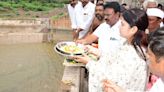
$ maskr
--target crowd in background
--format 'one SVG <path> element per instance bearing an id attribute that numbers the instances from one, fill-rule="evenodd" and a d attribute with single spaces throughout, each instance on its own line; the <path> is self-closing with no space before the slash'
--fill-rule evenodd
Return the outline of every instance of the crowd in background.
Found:
<path id="1" fill-rule="evenodd" d="M 144 0 L 140 8 L 132 8 L 125 3 L 120 3 L 113 0 L 95 0 L 92 2 L 89 0 L 70 0 L 70 4 L 68 4 L 68 10 L 72 25 L 73 40 L 77 43 L 85 44 L 88 52 L 96 56 L 98 60 L 94 60 L 84 54 L 83 56 L 76 56 L 70 57 L 78 62 L 86 64 L 85 66 L 89 73 L 89 79 L 88 84 L 89 92 L 142 92 L 146 91 L 155 92 L 164 92 L 164 13 L 162 4 L 160 4 L 155 0 Z"/>

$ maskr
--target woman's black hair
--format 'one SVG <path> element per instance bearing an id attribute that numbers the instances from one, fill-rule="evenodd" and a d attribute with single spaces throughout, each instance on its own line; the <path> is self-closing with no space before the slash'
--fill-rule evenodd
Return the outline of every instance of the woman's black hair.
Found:
<path id="1" fill-rule="evenodd" d="M 164 57 L 164 27 L 163 27 L 161 28 L 160 28 L 155 31 L 151 33 L 150 34 L 148 37 L 148 45 L 149 43 L 148 48 L 150 48 L 150 49 L 155 55 L 158 59 L 162 57 Z M 157 62 L 159 62 L 158 60 Z"/>
<path id="2" fill-rule="evenodd" d="M 143 34 L 148 26 L 148 18 L 146 12 L 142 10 L 136 8 L 132 8 L 134 9 L 125 10 L 122 14 L 123 17 L 131 27 L 135 26 L 139 29 L 138 30 L 134 35 L 134 37 L 131 43 L 132 43 L 134 47 L 138 54 L 142 56 L 146 62 L 146 57 L 144 53 L 142 48 L 141 47 L 142 43 L 141 45 Z"/>

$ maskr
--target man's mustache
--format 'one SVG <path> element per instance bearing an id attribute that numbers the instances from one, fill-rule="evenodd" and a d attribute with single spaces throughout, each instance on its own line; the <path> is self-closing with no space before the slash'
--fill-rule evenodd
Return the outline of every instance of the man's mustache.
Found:
<path id="1" fill-rule="evenodd" d="M 103 16 L 99 14 L 95 14 L 95 17 L 96 15 L 97 19 L 102 20 L 105 18 Z"/>

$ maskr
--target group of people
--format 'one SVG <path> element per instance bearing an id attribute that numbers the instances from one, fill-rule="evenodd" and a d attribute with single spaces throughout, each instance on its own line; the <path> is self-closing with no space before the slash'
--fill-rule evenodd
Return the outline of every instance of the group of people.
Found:
<path id="1" fill-rule="evenodd" d="M 74 0 L 70 0 L 70 4 L 68 6 L 68 10 L 71 20 L 72 26 L 71 26 L 73 30 L 73 38 L 74 40 L 84 38 L 86 34 L 88 31 L 93 19 L 95 11 L 95 4 L 92 3 L 88 0 L 80 0 L 82 1 Z"/>
<path id="2" fill-rule="evenodd" d="M 142 10 L 137 8 L 127 9 L 121 10 L 121 5 L 117 2 L 113 1 L 104 3 L 106 4 L 98 3 L 95 5 L 88 0 L 81 0 L 79 1 L 75 0 L 71 0 L 70 5 L 69 3 L 68 8 L 70 16 L 72 23 L 73 34 L 74 40 L 78 43 L 85 44 L 87 49 L 88 49 L 88 53 L 91 53 L 96 56 L 98 60 L 96 61 L 91 58 L 85 54 L 82 56 L 76 56 L 70 57 L 78 62 L 86 64 L 86 68 L 89 72 L 89 82 L 88 80 L 89 88 L 89 92 L 142 92 L 146 91 L 146 86 L 149 80 L 150 72 L 155 75 L 159 77 L 159 78 L 150 90 L 150 92 L 164 92 L 164 29 L 163 24 L 164 12 L 156 7 L 150 7 L 146 6 L 148 9 Z M 95 48 L 90 45 L 91 43 L 98 41 L 98 48 Z M 71 13 L 69 9 L 71 4 L 72 11 Z M 84 32 L 83 36 L 81 36 L 80 32 Z M 86 17 L 87 21 L 83 18 Z M 77 22 L 82 21 L 84 22 Z"/>

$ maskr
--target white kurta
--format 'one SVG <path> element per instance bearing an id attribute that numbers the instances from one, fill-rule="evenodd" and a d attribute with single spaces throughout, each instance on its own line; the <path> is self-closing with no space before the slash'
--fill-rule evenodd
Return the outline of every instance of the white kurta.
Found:
<path id="1" fill-rule="evenodd" d="M 89 73 L 89 92 L 103 92 L 102 89 L 102 83 L 101 83 L 103 79 L 107 79 L 112 81 L 121 87 L 122 87 L 125 89 L 133 91 L 144 91 L 146 83 L 147 77 L 147 66 L 145 61 L 140 57 L 138 55 L 135 50 L 133 46 L 128 44 L 124 44 L 124 45 L 119 47 L 115 52 L 111 53 L 109 53 L 101 57 L 99 61 L 95 62 L 93 61 L 89 61 L 91 62 L 87 63 L 86 68 L 88 69 Z"/>
<path id="2" fill-rule="evenodd" d="M 94 17 L 95 11 L 95 4 L 94 4 L 90 2 L 84 7 L 82 7 L 82 3 L 78 5 L 77 6 L 76 10 L 75 11 L 76 14 L 75 15 L 77 23 L 78 28 L 85 29 L 79 33 L 79 38 L 82 38 L 84 35 L 85 37 L 85 35 L 88 31 Z"/>
<path id="3" fill-rule="evenodd" d="M 75 15 L 76 14 L 75 11 L 76 8 L 80 8 L 77 6 L 81 5 L 81 2 L 77 1 L 79 2 L 74 6 L 76 7 L 72 7 L 69 3 L 67 6 L 68 12 L 71 22 L 71 28 L 73 29 L 77 29 L 78 26 L 77 23 Z"/>

